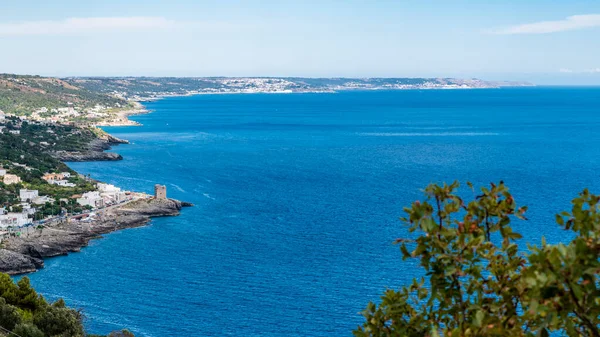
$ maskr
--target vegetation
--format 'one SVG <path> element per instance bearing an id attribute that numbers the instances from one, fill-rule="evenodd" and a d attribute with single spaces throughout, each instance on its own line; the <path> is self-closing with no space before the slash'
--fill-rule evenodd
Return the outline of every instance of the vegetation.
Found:
<path id="1" fill-rule="evenodd" d="M 27 337 L 69 337 L 86 336 L 83 325 L 83 315 L 81 311 L 67 307 L 62 299 L 50 304 L 31 287 L 29 279 L 25 276 L 15 284 L 7 274 L 0 274 L 0 335 L 5 335 Z M 133 337 L 133 334 L 126 330 L 110 333 L 109 337 Z"/>
<path id="2" fill-rule="evenodd" d="M 20 188 L 25 188 L 39 191 L 39 195 L 44 195 L 56 199 L 54 203 L 44 205 L 36 207 L 38 211 L 34 218 L 40 219 L 46 216 L 60 214 L 62 207 L 72 212 L 82 211 L 81 207 L 77 205 L 72 197 L 95 189 L 94 184 L 90 179 L 80 176 L 61 161 L 54 157 L 53 153 L 57 151 L 85 151 L 91 142 L 95 139 L 106 135 L 101 130 L 93 128 L 83 128 L 64 125 L 42 125 L 19 120 L 15 118 L 7 118 L 6 128 L 20 130 L 20 134 L 16 135 L 5 132 L 0 134 L 0 166 L 17 175 L 23 180 L 20 184 L 4 185 L 0 179 L 0 207 L 12 207 L 12 211 L 18 211 L 20 201 L 18 197 Z M 47 183 L 42 177 L 45 173 L 51 172 L 71 172 L 71 177 L 67 179 L 74 187 L 59 186 Z M 65 203 L 59 199 L 69 199 Z"/>
<path id="3" fill-rule="evenodd" d="M 116 104 L 124 104 L 124 101 L 107 95 L 88 90 L 84 88 L 80 88 L 60 79 L 36 76 L 0 74 L 0 109 L 6 113 L 21 115 L 29 115 L 35 110 L 44 107 L 49 109 L 54 108 L 66 107 L 70 105 L 80 106 L 85 108 L 95 106 L 96 104 L 113 106 Z"/>
<path id="4" fill-rule="evenodd" d="M 403 257 L 420 259 L 425 276 L 398 291 L 386 290 L 379 305 L 370 303 L 364 312 L 365 323 L 354 332 L 355 336 L 545 336 L 552 334 L 574 336 L 600 336 L 600 197 L 585 190 L 572 202 L 572 212 L 562 212 L 556 216 L 557 223 L 566 230 L 573 239 L 567 244 L 548 245 L 543 238 L 540 246 L 530 246 L 527 253 L 521 252 L 516 241 L 522 237 L 511 229 L 510 222 L 516 219 L 524 220 L 526 207 L 519 208 L 503 183 L 485 188 L 468 203 L 457 194 L 458 183 L 447 185 L 430 185 L 425 189 L 426 201 L 417 201 L 405 209 L 407 216 L 402 219 L 410 231 L 418 234 L 416 239 L 398 239 Z"/>

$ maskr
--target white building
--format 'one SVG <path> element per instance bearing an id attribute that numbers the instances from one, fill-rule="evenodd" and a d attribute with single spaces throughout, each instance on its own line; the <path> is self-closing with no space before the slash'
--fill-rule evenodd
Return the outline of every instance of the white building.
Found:
<path id="1" fill-rule="evenodd" d="M 49 180 L 48 183 L 60 186 L 67 187 L 74 187 L 77 186 L 73 183 L 71 183 L 66 180 Z"/>
<path id="2" fill-rule="evenodd" d="M 59 174 L 62 174 L 64 178 L 69 178 L 71 177 L 71 173 L 69 172 L 62 172 Z"/>
<path id="3" fill-rule="evenodd" d="M 0 214 L 0 228 L 6 229 L 8 227 L 21 227 L 27 224 L 31 223 L 31 222 L 26 213 L 10 213 L 6 214 Z"/>
<path id="4" fill-rule="evenodd" d="M 4 184 L 8 185 L 13 184 L 20 183 L 21 181 L 20 177 L 17 176 L 13 174 L 5 174 L 3 178 L 3 180 Z"/>
<path id="5" fill-rule="evenodd" d="M 18 135 L 20 134 L 20 130 L 9 130 L 9 133 L 13 134 Z"/>
<path id="6" fill-rule="evenodd" d="M 47 203 L 47 202 L 52 203 L 56 200 L 47 196 L 39 196 L 30 201 L 32 204 L 39 205 L 43 205 Z"/>
<path id="7" fill-rule="evenodd" d="M 102 193 L 114 193 L 119 192 L 122 190 L 120 188 L 115 186 L 115 185 L 103 183 L 99 183 L 95 186 L 97 187 L 99 192 Z"/>
<path id="8" fill-rule="evenodd" d="M 21 203 L 20 206 L 22 207 L 23 211 L 23 213 L 25 213 L 29 215 L 31 215 L 35 214 L 36 210 L 35 208 L 30 205 L 32 204 L 26 203 Z"/>
<path id="9" fill-rule="evenodd" d="M 119 188 L 111 184 L 99 183 L 97 185 L 98 190 L 103 198 L 106 204 L 113 203 L 119 203 L 127 199 L 126 193 Z"/>
<path id="10" fill-rule="evenodd" d="M 32 190 L 24 189 L 20 189 L 19 193 L 19 197 L 21 201 L 33 200 L 39 196 L 38 191 L 39 190 Z"/>
<path id="11" fill-rule="evenodd" d="M 2 176 L 6 175 L 7 171 L 5 169 L 1 168 L 0 169 L 0 177 L 4 177 Z"/>
<path id="12" fill-rule="evenodd" d="M 97 191 L 90 191 L 92 192 L 87 192 L 82 195 L 81 197 L 76 200 L 81 206 L 90 206 L 95 208 L 98 207 L 103 207 L 104 205 L 104 201 L 99 192 Z"/>

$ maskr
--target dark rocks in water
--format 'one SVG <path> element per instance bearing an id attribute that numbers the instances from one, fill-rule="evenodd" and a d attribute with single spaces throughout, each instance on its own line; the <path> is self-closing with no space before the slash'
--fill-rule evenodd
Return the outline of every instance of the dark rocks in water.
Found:
<path id="1" fill-rule="evenodd" d="M 185 202 L 181 202 L 181 206 L 184 207 L 193 207 L 194 205 L 193 203 Z"/>

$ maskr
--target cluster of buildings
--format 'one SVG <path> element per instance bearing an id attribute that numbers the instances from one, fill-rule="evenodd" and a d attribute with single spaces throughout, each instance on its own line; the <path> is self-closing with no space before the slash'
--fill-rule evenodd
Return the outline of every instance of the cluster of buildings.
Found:
<path id="1" fill-rule="evenodd" d="M 88 206 L 94 208 L 99 208 L 119 204 L 131 199 L 131 193 L 123 191 L 119 188 L 111 184 L 99 183 L 96 186 L 98 191 L 91 191 L 75 196 L 78 204 L 82 206 Z"/>
<path id="2" fill-rule="evenodd" d="M 46 195 L 41 196 L 39 195 L 39 191 L 37 190 L 20 189 L 19 192 L 19 199 L 20 199 L 22 203 L 30 203 L 36 205 L 43 205 L 47 203 L 47 202 L 52 203 L 56 200 Z M 22 204 L 20 205 L 24 206 L 26 205 Z"/>
<path id="3" fill-rule="evenodd" d="M 50 184 L 67 187 L 75 187 L 76 185 L 77 184 L 71 183 L 65 178 L 70 178 L 71 174 L 68 172 L 63 172 L 61 173 L 47 173 L 41 178 Z"/>
<path id="4" fill-rule="evenodd" d="M 15 212 L 10 212 L 6 213 L 5 209 L 0 208 L 0 229 L 5 229 L 9 227 L 22 227 L 27 225 L 31 223 L 31 219 L 29 219 L 28 214 L 23 212 L 19 213 Z"/>
<path id="5" fill-rule="evenodd" d="M 20 134 L 21 123 L 19 120 L 16 124 L 12 125 L 11 124 L 11 128 L 7 128 L 6 125 L 0 125 L 0 133 L 5 133 L 5 132 L 18 135 L 19 134 Z M 0 124 L 6 124 L 7 120 L 7 116 L 1 109 L 0 111 Z"/>
<path id="6" fill-rule="evenodd" d="M 74 107 L 72 102 L 68 102 L 68 107 L 54 108 L 49 109 L 45 107 L 40 108 L 32 112 L 32 114 L 27 118 L 34 121 L 42 122 L 59 123 L 59 124 L 70 123 L 73 119 L 78 118 L 91 119 L 107 117 L 109 115 L 106 111 L 110 108 L 99 104 L 98 104 L 91 108 Z"/>
<path id="7" fill-rule="evenodd" d="M 29 225 L 33 223 L 32 217 L 37 211 L 35 206 L 42 205 L 48 203 L 54 203 L 55 199 L 45 196 L 40 196 L 38 190 L 20 189 L 19 194 L 20 204 L 16 205 L 22 210 L 19 212 L 12 212 L 0 207 L 0 230 L 10 227 L 21 227 Z M 89 206 L 93 209 L 101 208 L 122 203 L 130 200 L 134 198 L 133 194 L 122 190 L 112 184 L 98 183 L 96 191 L 91 191 L 78 195 L 72 196 L 80 206 L 85 207 Z M 166 198 L 166 189 L 163 185 L 162 189 L 158 189 L 157 192 L 161 198 Z M 68 204 L 69 199 L 61 199 L 61 200 Z M 61 178 L 59 175 L 54 178 Z"/>

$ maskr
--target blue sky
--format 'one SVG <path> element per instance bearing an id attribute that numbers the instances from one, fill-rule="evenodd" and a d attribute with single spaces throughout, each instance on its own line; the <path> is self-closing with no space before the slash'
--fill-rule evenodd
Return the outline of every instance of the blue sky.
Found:
<path id="1" fill-rule="evenodd" d="M 0 72 L 62 76 L 84 75 L 215 76 L 398 77 L 477 77 L 486 79 L 526 80 L 541 84 L 600 84 L 600 1 L 350 1 L 247 1 L 151 0 L 55 1 L 0 0 Z"/>

